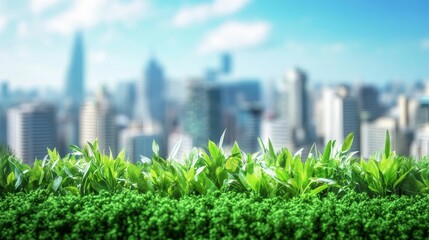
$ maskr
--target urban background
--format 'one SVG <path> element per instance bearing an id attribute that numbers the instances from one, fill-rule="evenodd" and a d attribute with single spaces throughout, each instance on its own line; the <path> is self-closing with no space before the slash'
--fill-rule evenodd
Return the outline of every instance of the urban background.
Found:
<path id="1" fill-rule="evenodd" d="M 98 0 L 91 1 L 29 0 L 22 3 L 7 0 L 0 3 L 0 145 L 9 146 L 26 164 L 45 157 L 47 148 L 56 148 L 63 154 L 68 153 L 70 145 L 81 145 L 98 139 L 101 150 L 115 154 L 124 148 L 130 161 L 140 161 L 141 156 L 152 156 L 152 141 L 158 142 L 161 154 L 166 155 L 180 142 L 179 156 L 206 144 L 208 139 L 218 141 L 225 129 L 224 147 L 228 149 L 237 141 L 243 150 L 250 153 L 258 151 L 258 137 L 267 142 L 270 138 L 276 150 L 286 147 L 293 151 L 308 151 L 314 143 L 320 150 L 328 140 L 334 139 L 340 142 L 352 131 L 355 137 L 352 149 L 365 158 L 383 149 L 386 129 L 391 135 L 393 148 L 398 154 L 419 157 L 429 154 L 429 84 L 424 79 L 429 76 L 429 25 L 428 4 L 421 1 L 313 1 L 309 4 L 298 1 L 216 0 L 167 3 L 159 1 L 138 0 L 120 1 Z"/>

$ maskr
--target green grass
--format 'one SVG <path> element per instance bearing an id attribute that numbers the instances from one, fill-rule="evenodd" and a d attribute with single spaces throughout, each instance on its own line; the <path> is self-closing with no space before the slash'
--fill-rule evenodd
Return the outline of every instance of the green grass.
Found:
<path id="1" fill-rule="evenodd" d="M 367 193 L 371 196 L 404 195 L 424 194 L 429 192 L 429 162 L 426 158 L 418 161 L 405 157 L 396 156 L 390 149 L 389 136 L 386 132 L 386 145 L 383 154 L 376 154 L 367 160 L 356 158 L 349 151 L 354 135 L 350 134 L 339 148 L 335 148 L 335 141 L 329 141 L 322 154 L 313 148 L 304 162 L 300 153 L 294 155 L 286 148 L 275 152 L 270 141 L 267 146 L 260 142 L 261 149 L 258 153 L 252 154 L 242 152 L 236 143 L 229 154 L 223 151 L 221 139 L 219 144 L 209 141 L 206 149 L 193 149 L 181 162 L 174 160 L 174 154 L 165 159 L 159 155 L 157 144 L 153 144 L 154 155 L 151 159 L 143 158 L 141 162 L 134 164 L 126 160 L 124 150 L 117 156 L 108 155 L 99 151 L 97 142 L 83 147 L 71 146 L 72 154 L 61 157 L 56 150 L 48 150 L 47 156 L 41 160 L 36 160 L 32 166 L 23 163 L 6 150 L 0 151 L 0 194 L 38 190 L 45 190 L 61 195 L 81 195 L 96 194 L 103 190 L 112 193 L 117 193 L 126 190 L 135 190 L 142 193 L 152 192 L 160 195 L 177 198 L 190 195 L 203 195 L 213 191 L 253 193 L 263 197 L 278 197 L 289 198 L 297 196 L 325 196 L 330 192 L 341 195 L 351 191 Z"/>
<path id="2" fill-rule="evenodd" d="M 201 196 L 188 196 L 178 199 L 174 199 L 151 193 L 142 194 L 135 191 L 124 191 L 115 195 L 104 191 L 97 195 L 79 196 L 68 195 L 60 196 L 44 191 L 37 191 L 29 193 L 8 194 L 0 198 L 0 239 L 114 239 L 118 238 L 139 239 L 176 239 L 180 238 L 195 239 L 255 239 L 286 239 L 290 238 L 305 239 L 429 239 L 429 195 L 401 196 L 394 195 L 378 198 L 369 197 L 367 194 L 349 193 L 340 198 L 332 193 L 323 198 L 311 197 L 285 199 L 277 197 L 271 198 L 263 198 L 252 194 L 228 192 L 229 193 L 214 192 Z"/>

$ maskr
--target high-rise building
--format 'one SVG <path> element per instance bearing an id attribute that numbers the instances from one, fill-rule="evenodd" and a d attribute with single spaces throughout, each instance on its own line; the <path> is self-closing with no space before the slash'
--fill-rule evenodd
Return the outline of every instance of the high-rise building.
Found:
<path id="1" fill-rule="evenodd" d="M 416 128 L 420 128 L 424 126 L 429 123 L 429 97 L 422 97 L 420 100 L 419 98 L 417 110 L 415 118 L 415 126 Z"/>
<path id="2" fill-rule="evenodd" d="M 137 86 L 136 82 L 132 81 L 128 81 L 130 82 L 120 82 L 117 87 L 116 89 L 114 99 L 115 97 L 115 103 L 116 109 L 118 114 L 122 114 L 128 117 L 128 118 L 132 118 L 134 116 L 134 112 L 135 106 L 137 99 Z"/>
<path id="3" fill-rule="evenodd" d="M 125 129 L 120 133 L 119 142 L 119 149 L 125 149 L 126 153 L 126 157 L 133 162 L 138 162 L 142 156 L 149 157 L 147 158 L 152 158 L 153 155 L 152 144 L 154 140 L 158 145 L 162 140 L 162 135 L 158 132 L 149 132 L 144 130 L 142 123 L 138 122 L 132 122 L 129 127 Z"/>
<path id="4" fill-rule="evenodd" d="M 23 160 L 23 163 L 32 164 L 36 158 L 41 159 L 45 157 L 47 153 L 46 149 L 48 148 L 52 149 L 56 147 L 56 135 L 55 110 L 53 106 L 41 103 L 30 103 L 24 104 L 9 110 L 7 115 L 8 123 L 8 144 L 18 158 Z"/>
<path id="5" fill-rule="evenodd" d="M 336 89 L 330 88 L 326 88 L 322 90 L 324 115 L 324 145 L 330 140 L 335 140 L 340 143 L 342 143 L 349 133 L 354 132 L 354 140 L 352 145 L 350 151 L 360 151 L 360 125 L 358 105 L 357 99 L 351 96 L 349 89 L 343 86 Z"/>
<path id="6" fill-rule="evenodd" d="M 224 74 L 230 74 L 232 71 L 232 59 L 230 54 L 228 53 L 224 53 L 222 56 L 222 61 L 221 72 Z"/>
<path id="7" fill-rule="evenodd" d="M 6 146 L 7 144 L 7 118 L 6 111 L 9 106 L 10 102 L 9 97 L 9 86 L 7 81 L 5 81 L 0 84 L 0 145 Z"/>
<path id="8" fill-rule="evenodd" d="M 83 101 L 84 95 L 84 75 L 85 71 L 84 64 L 84 54 L 83 37 L 81 32 L 77 32 L 75 37 L 71 60 L 67 76 L 67 82 L 65 91 L 67 100 L 73 102 L 71 103 L 79 105 Z"/>
<path id="9" fill-rule="evenodd" d="M 80 116 L 80 146 L 84 145 L 88 142 L 92 142 L 98 139 L 100 150 L 109 153 L 110 149 L 114 155 L 116 154 L 117 140 L 117 134 L 115 120 L 115 111 L 106 90 L 104 89 L 99 91 L 95 99 L 87 99 L 82 106 Z"/>
<path id="10" fill-rule="evenodd" d="M 260 137 L 261 117 L 263 109 L 260 104 L 254 103 L 243 102 L 239 107 L 237 118 L 237 128 L 236 130 L 237 142 L 239 142 L 241 149 L 246 152 L 255 152 L 258 150 L 259 146 L 257 139 Z"/>
<path id="11" fill-rule="evenodd" d="M 371 121 L 379 117 L 383 114 L 383 111 L 381 106 L 379 102 L 379 93 L 378 89 L 374 86 L 370 85 L 363 85 L 358 88 L 358 96 L 360 112 L 360 116 L 363 121 Z"/>
<path id="12" fill-rule="evenodd" d="M 385 139 L 387 130 L 389 131 L 392 150 L 397 150 L 397 127 L 396 120 L 392 118 L 388 117 L 382 117 L 370 122 L 362 122 L 361 149 L 362 149 L 361 153 L 362 157 L 366 158 L 370 157 L 373 153 L 382 153 L 384 149 Z"/>
<path id="13" fill-rule="evenodd" d="M 262 130 L 261 135 L 264 140 L 270 139 L 272 143 L 275 150 L 278 151 L 283 148 L 287 148 L 292 151 L 292 152 L 296 150 L 296 145 L 293 140 L 292 132 L 289 126 L 289 103 L 288 86 L 287 82 L 283 81 L 279 84 L 277 94 L 274 102 L 276 103 L 276 115 L 262 120 L 261 127 Z"/>
<path id="14" fill-rule="evenodd" d="M 194 145 L 199 147 L 205 145 L 209 139 L 211 140 L 215 140 L 219 139 L 222 133 L 221 100 L 221 92 L 219 86 L 217 85 L 210 84 L 201 80 L 193 80 L 189 82 L 188 89 L 188 99 L 185 108 L 185 117 L 184 121 L 185 132 L 189 134 L 192 137 Z"/>
<path id="15" fill-rule="evenodd" d="M 307 76 L 302 70 L 298 69 L 292 69 L 287 72 L 285 78 L 288 95 L 288 117 L 289 127 L 292 132 L 295 144 L 301 145 L 307 142 L 309 137 L 309 111 L 307 87 Z"/>
<path id="16" fill-rule="evenodd" d="M 7 118 L 6 111 L 1 105 L 0 108 L 0 145 L 5 146 L 7 145 Z"/>
<path id="17" fill-rule="evenodd" d="M 429 155 L 429 124 L 426 124 L 418 129 L 411 147 L 411 154 L 413 157 L 420 158 L 424 157 Z"/>
<path id="18" fill-rule="evenodd" d="M 409 103 L 409 99 L 404 95 L 400 95 L 398 98 L 398 105 L 397 103 L 398 112 L 399 126 L 401 129 L 405 129 L 409 127 L 410 126 L 410 122 Z"/>
<path id="19" fill-rule="evenodd" d="M 159 124 L 164 125 L 165 117 L 165 103 L 166 99 L 165 88 L 165 78 L 163 69 L 155 59 L 151 59 L 148 64 L 146 68 L 144 77 L 145 81 L 144 92 L 145 99 L 148 103 L 150 117 L 152 121 L 158 122 Z"/>
<path id="20" fill-rule="evenodd" d="M 85 67 L 84 66 L 84 54 L 83 37 L 81 32 L 77 32 L 75 36 L 70 63 L 67 74 L 65 88 L 65 101 L 61 103 L 62 105 L 58 114 L 58 120 L 59 150 L 63 155 L 68 151 L 67 147 L 71 145 L 75 145 L 79 144 L 79 112 L 85 95 L 84 84 Z"/>
<path id="21" fill-rule="evenodd" d="M 7 101 L 7 100 L 9 96 L 9 85 L 7 81 L 5 81 L 1 83 L 0 88 L 0 99 L 3 103 L 3 101 Z"/>

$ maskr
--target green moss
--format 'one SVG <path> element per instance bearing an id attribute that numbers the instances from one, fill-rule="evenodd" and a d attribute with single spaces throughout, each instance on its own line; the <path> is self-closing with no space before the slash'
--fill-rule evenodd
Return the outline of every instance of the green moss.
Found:
<path id="1" fill-rule="evenodd" d="M 202 196 L 192 196 L 174 199 L 150 193 L 145 194 L 129 191 L 111 195 L 105 192 L 98 195 L 78 196 L 56 196 L 43 191 L 38 191 L 25 194 L 9 194 L 0 199 L 0 239 L 52 239 L 116 239 L 120 238 L 137 239 L 250 239 L 283 239 L 287 238 L 318 239 L 363 239 L 372 238 L 427 239 L 429 235 L 429 196 L 393 196 L 377 198 L 370 197 L 366 194 L 350 193 L 342 197 L 331 194 L 323 198 L 294 198 L 286 200 L 281 198 L 261 198 L 252 194 L 236 193 L 213 193 Z"/>

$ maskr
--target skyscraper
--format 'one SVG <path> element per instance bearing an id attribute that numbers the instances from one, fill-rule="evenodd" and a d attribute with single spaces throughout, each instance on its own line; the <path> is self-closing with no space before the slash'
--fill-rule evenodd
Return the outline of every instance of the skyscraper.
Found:
<path id="1" fill-rule="evenodd" d="M 295 151 L 296 149 L 289 123 L 289 104 L 288 85 L 286 81 L 281 81 L 277 87 L 277 91 L 274 98 L 275 106 L 276 113 L 274 117 L 264 119 L 262 122 L 262 136 L 264 140 L 270 139 L 272 142 L 274 148 L 277 152 L 283 148 L 287 148 L 292 151 Z"/>
<path id="2" fill-rule="evenodd" d="M 287 83 L 288 99 L 288 113 L 289 127 L 293 134 L 294 141 L 299 145 L 306 143 L 309 139 L 309 112 L 307 88 L 307 76 L 302 70 L 298 69 L 290 69 L 286 74 L 285 79 Z"/>
<path id="3" fill-rule="evenodd" d="M 232 59 L 230 54 L 228 53 L 224 53 L 222 56 L 222 61 L 221 72 L 224 74 L 230 74 L 232 71 Z"/>
<path id="4" fill-rule="evenodd" d="M 375 86 L 367 85 L 363 85 L 358 88 L 359 104 L 360 112 L 360 116 L 363 121 L 371 121 L 377 118 L 383 114 L 383 112 L 382 108 L 379 103 L 379 92 Z"/>
<path id="5" fill-rule="evenodd" d="M 66 87 L 65 91 L 67 100 L 72 102 L 78 105 L 83 101 L 84 93 L 84 54 L 83 37 L 81 32 L 77 32 L 75 37 L 71 60 L 68 71 L 67 76 L 67 80 Z"/>
<path id="6" fill-rule="evenodd" d="M 371 122 L 366 122 L 362 123 L 362 141 L 361 145 L 362 145 L 361 153 L 362 157 L 367 158 L 371 156 L 371 154 L 378 153 L 382 153 L 384 146 L 386 134 L 386 130 L 389 131 L 392 150 L 395 151 L 397 150 L 397 127 L 395 119 L 387 117 L 381 117 Z"/>
<path id="7" fill-rule="evenodd" d="M 188 99 L 185 108 L 185 125 L 184 123 L 185 131 L 193 138 L 193 144 L 198 147 L 206 144 L 209 139 L 215 141 L 219 139 L 223 131 L 222 127 L 221 106 L 221 92 L 219 86 L 217 85 L 210 84 L 201 80 L 193 80 L 189 82 L 188 91 Z"/>
<path id="8" fill-rule="evenodd" d="M 324 131 L 325 136 L 324 143 L 325 144 L 330 140 L 335 140 L 341 144 L 350 132 L 354 132 L 354 140 L 352 145 L 350 151 L 360 151 L 360 124 L 358 107 L 358 103 L 356 98 L 350 95 L 350 92 L 348 88 L 343 86 L 336 89 L 329 88 L 323 89 L 322 94 L 323 94 L 324 124 Z"/>
<path id="9" fill-rule="evenodd" d="M 111 148 L 112 153 L 116 155 L 117 139 L 115 120 L 115 111 L 105 88 L 97 93 L 96 99 L 89 99 L 82 105 L 80 117 L 80 145 L 84 145 L 88 142 L 92 142 L 98 138 L 100 150 L 108 153 Z"/>
<path id="10" fill-rule="evenodd" d="M 148 102 L 149 112 L 151 120 L 156 122 L 162 126 L 164 125 L 165 117 L 165 102 L 166 98 L 165 89 L 165 80 L 164 73 L 162 68 L 155 59 L 151 59 L 148 64 L 145 71 L 145 80 L 144 94 L 146 97 L 146 101 Z"/>
<path id="11" fill-rule="evenodd" d="M 16 154 L 18 158 L 22 159 L 24 163 L 31 164 L 34 162 L 35 158 L 40 159 L 44 158 L 47 153 L 46 148 L 52 149 L 56 147 L 56 136 L 55 113 L 54 107 L 50 105 L 41 103 L 27 103 L 29 104 L 24 104 L 9 110 L 7 115 L 8 121 L 8 145 Z"/>
<path id="12" fill-rule="evenodd" d="M 115 99 L 115 103 L 116 109 L 118 114 L 122 114 L 128 117 L 128 118 L 132 118 L 134 114 L 136 99 L 137 101 L 137 84 L 133 81 L 129 81 L 127 82 L 120 82 L 117 86 L 115 93 L 116 93 L 114 97 Z"/>
<path id="13" fill-rule="evenodd" d="M 140 156 L 146 156 L 144 157 L 152 158 L 153 153 L 152 146 L 153 141 L 159 144 L 162 140 L 162 135 L 154 131 L 150 132 L 148 131 L 144 131 L 143 124 L 140 122 L 132 122 L 129 127 L 125 129 L 120 133 L 119 142 L 119 149 L 125 149 L 126 153 L 126 157 L 133 162 L 137 162 L 140 160 Z"/>
<path id="14" fill-rule="evenodd" d="M 413 157 L 420 158 L 424 157 L 429 155 L 429 124 L 426 124 L 418 129 L 418 131 L 416 131 L 416 135 L 411 147 L 411 154 Z"/>
<path id="15" fill-rule="evenodd" d="M 239 108 L 237 116 L 237 131 L 236 135 L 237 137 L 237 141 L 240 145 L 241 149 L 246 152 L 255 152 L 258 150 L 259 146 L 257 139 L 260 137 L 261 129 L 260 131 L 261 125 L 261 117 L 263 109 L 261 105 L 256 103 L 243 102 Z"/>
<path id="16" fill-rule="evenodd" d="M 6 146 L 7 144 L 7 118 L 6 111 L 4 107 L 0 105 L 0 145 Z"/>
<path id="17" fill-rule="evenodd" d="M 79 113 L 84 96 L 84 54 L 82 33 L 78 32 L 75 36 L 74 44 L 72 50 L 70 63 L 67 74 L 65 88 L 65 101 L 63 102 L 58 115 L 58 121 L 59 143 L 60 143 L 59 150 L 64 155 L 67 151 L 69 145 L 77 145 L 79 142 Z"/>

